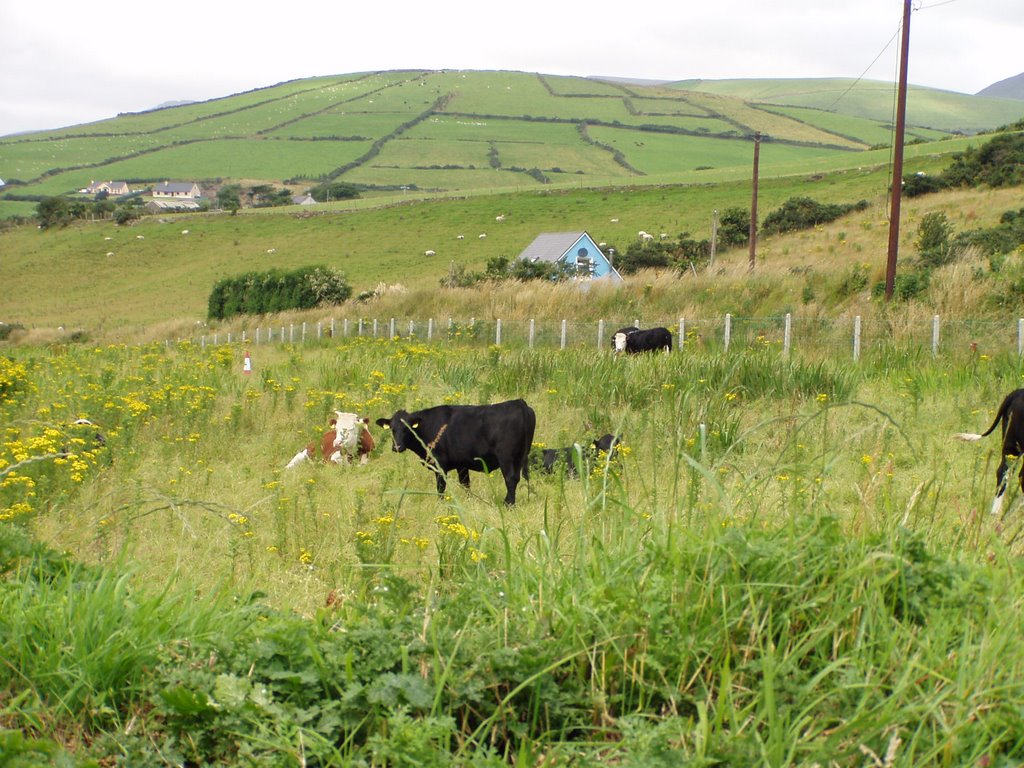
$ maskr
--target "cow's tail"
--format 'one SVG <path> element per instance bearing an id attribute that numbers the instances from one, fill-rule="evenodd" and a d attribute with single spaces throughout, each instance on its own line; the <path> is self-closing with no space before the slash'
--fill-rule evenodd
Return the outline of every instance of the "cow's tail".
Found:
<path id="1" fill-rule="evenodd" d="M 529 455 L 532 447 L 536 425 L 536 415 L 533 409 L 523 400 L 524 429 L 523 432 L 523 441 L 520 447 L 520 465 L 522 468 L 522 475 L 524 479 L 529 480 Z"/>
<path id="2" fill-rule="evenodd" d="M 993 432 L 997 426 L 1004 422 L 1008 419 L 1008 413 L 1011 403 L 1019 393 L 1015 391 L 1006 396 L 1002 402 L 990 427 L 984 432 L 980 434 L 972 433 L 958 433 L 954 435 L 955 439 L 971 442 L 979 440 Z"/>

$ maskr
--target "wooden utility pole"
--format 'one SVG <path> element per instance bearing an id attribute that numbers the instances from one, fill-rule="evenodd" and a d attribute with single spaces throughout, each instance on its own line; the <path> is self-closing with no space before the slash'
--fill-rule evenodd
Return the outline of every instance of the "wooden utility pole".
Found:
<path id="1" fill-rule="evenodd" d="M 755 132 L 754 139 L 753 174 L 751 211 L 750 217 L 749 234 L 749 270 L 753 272 L 756 262 L 757 211 L 759 164 L 759 148 L 761 137 L 760 132 Z"/>
<path id="2" fill-rule="evenodd" d="M 717 247 L 718 227 L 718 210 L 714 209 L 713 214 L 711 236 L 709 262 L 708 267 L 713 266 L 715 259 Z"/>
<path id="3" fill-rule="evenodd" d="M 911 0 L 904 0 L 904 10 L 902 28 L 896 122 L 893 152 L 891 205 L 885 290 L 885 298 L 887 302 L 892 298 L 895 280 L 899 237 L 900 212 L 903 178 L 903 163 L 908 67 L 909 36 L 910 28 Z"/>

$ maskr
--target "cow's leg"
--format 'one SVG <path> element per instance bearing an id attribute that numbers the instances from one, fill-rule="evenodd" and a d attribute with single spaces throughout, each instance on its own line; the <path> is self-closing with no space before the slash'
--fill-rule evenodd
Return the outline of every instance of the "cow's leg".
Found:
<path id="1" fill-rule="evenodd" d="M 303 462 L 310 458 L 308 454 L 307 449 L 304 448 L 294 456 L 292 460 L 287 464 L 286 469 L 290 469 Z"/>
<path id="2" fill-rule="evenodd" d="M 446 478 L 444 472 L 437 468 L 435 468 L 436 482 L 438 495 L 443 496 L 447 488 Z"/>
<path id="3" fill-rule="evenodd" d="M 997 486 L 996 493 L 991 509 L 991 515 L 997 515 L 1001 513 L 1006 487 L 1006 477 L 1008 466 L 1005 453 L 996 471 Z"/>
<path id="4" fill-rule="evenodd" d="M 505 481 L 507 493 L 504 501 L 506 505 L 511 506 L 515 505 L 516 501 L 516 491 L 520 476 L 520 467 L 515 464 L 501 467 L 502 474 Z"/>
<path id="5" fill-rule="evenodd" d="M 470 488 L 470 483 L 469 470 L 465 468 L 459 468 L 457 471 L 460 484 L 467 488 Z"/>

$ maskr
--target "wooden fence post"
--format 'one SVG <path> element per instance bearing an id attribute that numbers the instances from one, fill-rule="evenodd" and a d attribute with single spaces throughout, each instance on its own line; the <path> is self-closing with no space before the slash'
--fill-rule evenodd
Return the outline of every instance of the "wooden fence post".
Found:
<path id="1" fill-rule="evenodd" d="M 854 362 L 859 361 L 861 346 L 861 318 L 858 314 L 854 320 L 853 356 Z"/>

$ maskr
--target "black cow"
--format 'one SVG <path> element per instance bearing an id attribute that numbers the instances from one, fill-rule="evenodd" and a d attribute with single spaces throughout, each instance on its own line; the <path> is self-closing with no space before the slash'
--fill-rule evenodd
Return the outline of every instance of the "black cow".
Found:
<path id="1" fill-rule="evenodd" d="M 580 462 L 585 459 L 583 446 L 576 444 L 568 447 L 551 449 L 544 449 L 537 453 L 531 455 L 531 463 L 544 472 L 552 473 L 560 461 L 565 464 L 567 476 L 576 477 L 576 461 L 574 455 L 578 450 L 580 454 Z M 590 458 L 597 458 L 600 452 L 614 456 L 616 449 L 622 438 L 610 434 L 606 434 L 592 442 Z"/>
<path id="2" fill-rule="evenodd" d="M 513 506 L 520 476 L 529 479 L 528 457 L 536 426 L 535 411 L 524 401 L 519 399 L 491 405 L 446 405 L 433 407 L 411 413 L 400 409 L 392 417 L 376 419 L 378 425 L 391 431 L 394 451 L 401 452 L 408 449 L 418 456 L 436 475 L 438 494 L 444 494 L 446 487 L 446 473 L 453 469 L 457 471 L 459 482 L 469 488 L 469 470 L 488 473 L 496 469 L 501 470 L 507 489 L 505 503 Z"/>
<path id="3" fill-rule="evenodd" d="M 660 327 L 628 332 L 618 331 L 613 338 L 613 344 L 616 352 L 636 353 L 650 351 L 663 350 L 670 353 L 672 346 L 672 333 L 666 328 Z"/>
<path id="4" fill-rule="evenodd" d="M 1016 389 L 1006 396 L 999 407 L 995 419 L 990 427 L 983 434 L 959 433 L 954 436 L 958 439 L 968 441 L 977 441 L 993 432 L 997 425 L 1001 426 L 1002 443 L 1001 460 L 996 472 L 997 488 L 991 510 L 991 514 L 999 514 L 1002 508 L 1003 497 L 1007 487 L 1006 478 L 1008 467 L 1008 457 L 1019 457 L 1024 455 L 1024 389 Z M 1018 478 L 1024 492 L 1024 467 L 1023 466 Z"/>

